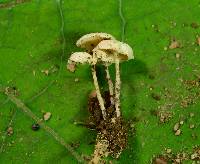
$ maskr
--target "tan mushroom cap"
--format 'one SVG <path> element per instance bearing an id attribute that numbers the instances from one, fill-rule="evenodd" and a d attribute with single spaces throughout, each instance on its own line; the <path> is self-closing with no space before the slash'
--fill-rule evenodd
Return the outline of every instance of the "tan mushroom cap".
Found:
<path id="1" fill-rule="evenodd" d="M 72 54 L 71 55 L 68 61 L 69 62 L 81 63 L 82 64 L 89 63 L 89 65 L 92 61 L 92 58 L 90 54 L 86 52 L 76 52 Z"/>
<path id="2" fill-rule="evenodd" d="M 105 51 L 97 49 L 98 50 L 93 51 L 93 53 L 95 56 L 95 63 L 98 63 L 96 62 L 101 63 L 108 65 L 111 65 L 109 64 L 115 63 L 114 55 L 108 52 L 107 54 Z"/>
<path id="3" fill-rule="evenodd" d="M 94 53 L 99 51 L 97 50 L 100 50 L 106 52 L 109 57 L 114 59 L 115 57 L 115 53 L 118 57 L 118 58 L 121 62 L 124 61 L 132 59 L 134 59 L 133 52 L 132 48 L 127 44 L 116 40 L 104 40 L 102 41 L 97 45 L 93 51 Z"/>
<path id="4" fill-rule="evenodd" d="M 81 48 L 84 48 L 89 51 L 93 50 L 102 40 L 108 40 L 112 39 L 115 40 L 115 39 L 112 35 L 105 33 L 89 33 L 91 34 L 87 34 L 81 37 L 76 43 L 77 46 Z"/>

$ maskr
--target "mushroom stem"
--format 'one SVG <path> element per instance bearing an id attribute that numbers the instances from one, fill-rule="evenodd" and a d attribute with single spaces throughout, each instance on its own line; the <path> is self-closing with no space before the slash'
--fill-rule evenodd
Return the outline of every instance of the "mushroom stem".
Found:
<path id="1" fill-rule="evenodd" d="M 105 65 L 106 77 L 106 78 L 108 82 L 109 91 L 110 95 L 110 99 L 111 105 L 114 105 L 114 100 L 113 96 L 114 92 L 113 83 L 110 76 L 109 69 L 107 65 Z"/>
<path id="2" fill-rule="evenodd" d="M 99 103 L 102 113 L 104 121 L 106 118 L 106 110 L 104 105 L 104 101 L 101 95 L 99 87 L 97 78 L 96 74 L 95 65 L 92 65 L 91 70 L 92 68 L 92 74 L 94 82 L 95 90 L 96 88 L 97 98 L 99 102 Z"/>
<path id="3" fill-rule="evenodd" d="M 119 61 L 119 60 L 116 55 L 115 62 L 116 75 L 115 88 L 115 105 L 116 113 L 117 117 L 120 117 L 120 87 L 121 83 L 120 76 Z"/>
<path id="4" fill-rule="evenodd" d="M 101 158 L 106 157 L 107 157 L 109 152 L 108 153 L 108 148 L 109 144 L 107 140 L 104 139 L 103 141 L 101 138 L 102 134 L 100 133 L 98 134 L 97 135 L 97 136 L 95 148 L 93 155 L 93 157 L 91 161 L 90 160 L 89 164 L 97 164 L 101 163 Z"/>

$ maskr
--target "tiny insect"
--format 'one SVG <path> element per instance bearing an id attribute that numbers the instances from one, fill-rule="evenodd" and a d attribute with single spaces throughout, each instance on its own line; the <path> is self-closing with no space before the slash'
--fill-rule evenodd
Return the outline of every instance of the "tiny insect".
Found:
<path id="1" fill-rule="evenodd" d="M 40 125 L 36 123 L 35 122 L 32 126 L 32 130 L 36 131 L 40 129 Z"/>

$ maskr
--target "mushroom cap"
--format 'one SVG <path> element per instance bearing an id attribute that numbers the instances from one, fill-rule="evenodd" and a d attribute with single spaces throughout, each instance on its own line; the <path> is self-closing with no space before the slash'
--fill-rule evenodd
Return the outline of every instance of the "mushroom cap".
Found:
<path id="1" fill-rule="evenodd" d="M 82 64 L 89 63 L 89 65 L 92 61 L 92 57 L 89 53 L 85 52 L 76 52 L 72 54 L 71 55 L 68 61 L 69 62 L 81 63 Z"/>
<path id="2" fill-rule="evenodd" d="M 118 58 L 121 62 L 124 61 L 132 59 L 134 59 L 133 52 L 132 48 L 127 44 L 116 40 L 104 40 L 100 42 L 95 48 L 94 50 L 93 48 L 93 52 L 97 52 L 95 51 L 99 50 L 103 51 L 109 55 L 107 56 L 109 56 L 115 59 L 115 56 L 116 54 Z"/>
<path id="3" fill-rule="evenodd" d="M 112 35 L 105 33 L 89 33 L 91 34 L 87 34 L 81 37 L 76 43 L 77 47 L 84 48 L 89 51 L 90 51 L 96 47 L 98 43 L 99 44 L 102 40 L 108 40 L 112 39 L 115 40 L 115 39 Z"/>
<path id="4" fill-rule="evenodd" d="M 95 63 L 98 63 L 96 62 L 101 63 L 108 65 L 113 64 L 111 63 L 115 63 L 114 55 L 108 52 L 106 52 L 102 50 L 97 49 L 94 51 L 93 52 L 95 59 Z"/>

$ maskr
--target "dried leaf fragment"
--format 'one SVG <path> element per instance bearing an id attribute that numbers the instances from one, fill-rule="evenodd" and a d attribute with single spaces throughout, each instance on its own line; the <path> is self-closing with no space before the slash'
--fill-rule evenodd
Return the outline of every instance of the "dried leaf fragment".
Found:
<path id="1" fill-rule="evenodd" d="M 52 114 L 50 112 L 46 112 L 43 116 L 43 118 L 46 122 L 47 121 L 50 119 Z"/>
<path id="2" fill-rule="evenodd" d="M 8 127 L 7 131 L 7 135 L 10 136 L 13 134 L 13 128 L 12 127 Z"/>
<path id="3" fill-rule="evenodd" d="M 168 148 L 167 150 L 166 148 L 166 151 L 168 154 L 172 152 L 172 150 Z"/>
<path id="4" fill-rule="evenodd" d="M 179 128 L 175 133 L 176 136 L 179 136 L 181 134 L 181 130 Z"/>
<path id="5" fill-rule="evenodd" d="M 76 66 L 76 65 L 73 61 L 72 63 L 68 63 L 67 66 L 67 70 L 69 70 L 71 72 L 75 72 Z"/>
<path id="6" fill-rule="evenodd" d="M 200 46 L 200 37 L 197 37 L 197 45 Z"/>
<path id="7" fill-rule="evenodd" d="M 180 45 L 178 41 L 174 40 L 173 39 L 169 46 L 169 49 L 175 49 L 180 47 Z"/>
<path id="8" fill-rule="evenodd" d="M 194 124 L 190 124 L 189 127 L 190 129 L 194 129 L 195 125 Z"/>
<path id="9" fill-rule="evenodd" d="M 92 90 L 89 95 L 89 98 L 93 98 L 97 97 L 97 95 L 96 90 Z"/>
<path id="10" fill-rule="evenodd" d="M 47 68 L 46 70 L 42 70 L 41 72 L 48 76 L 49 74 L 49 70 Z"/>
<path id="11" fill-rule="evenodd" d="M 179 123 L 176 123 L 174 126 L 173 130 L 176 131 L 179 129 L 180 125 Z"/>
<path id="12" fill-rule="evenodd" d="M 154 164 L 167 164 L 167 160 L 163 157 L 158 157 L 154 160 Z"/>

